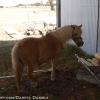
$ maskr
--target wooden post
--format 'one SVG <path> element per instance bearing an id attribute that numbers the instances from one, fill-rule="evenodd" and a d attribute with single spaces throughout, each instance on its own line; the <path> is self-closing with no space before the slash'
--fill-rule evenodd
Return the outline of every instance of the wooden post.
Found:
<path id="1" fill-rule="evenodd" d="M 33 71 L 33 73 L 41 72 L 45 72 L 52 71 L 52 68 L 48 68 L 50 69 L 38 70 Z M 0 79 L 9 78 L 14 78 L 16 76 L 14 75 L 10 75 L 8 76 L 1 76 Z M 28 74 L 24 74 L 21 76 L 26 76 Z"/>

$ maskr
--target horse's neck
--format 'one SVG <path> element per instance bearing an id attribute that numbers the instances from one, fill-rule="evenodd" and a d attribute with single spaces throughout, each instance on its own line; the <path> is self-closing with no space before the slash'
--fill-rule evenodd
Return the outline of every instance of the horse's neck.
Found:
<path id="1" fill-rule="evenodd" d="M 72 37 L 72 30 L 71 26 L 64 26 L 66 27 L 62 27 L 57 30 L 58 31 L 52 32 L 52 35 L 58 39 L 60 41 L 62 41 L 60 42 L 64 45 L 66 42 L 67 41 L 71 39 Z"/>

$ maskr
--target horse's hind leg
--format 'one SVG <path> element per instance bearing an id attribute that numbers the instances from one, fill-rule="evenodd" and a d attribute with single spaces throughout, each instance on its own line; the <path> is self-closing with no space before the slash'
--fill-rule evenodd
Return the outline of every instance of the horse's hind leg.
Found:
<path id="1" fill-rule="evenodd" d="M 22 74 L 24 66 L 23 68 L 23 66 L 19 66 L 18 71 L 19 69 L 18 74 L 16 78 L 16 83 L 18 91 L 19 94 L 23 92 L 22 90 L 21 81 Z"/>
<path id="2" fill-rule="evenodd" d="M 34 66 L 28 66 L 28 75 L 30 79 L 31 83 L 31 90 L 32 88 L 32 87 L 36 87 L 32 85 L 36 85 L 33 83 L 33 75 L 32 75 L 34 68 Z"/>

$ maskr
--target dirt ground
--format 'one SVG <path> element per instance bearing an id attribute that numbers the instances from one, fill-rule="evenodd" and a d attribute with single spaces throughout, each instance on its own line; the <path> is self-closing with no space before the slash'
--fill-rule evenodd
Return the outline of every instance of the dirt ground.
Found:
<path id="1" fill-rule="evenodd" d="M 37 86 L 36 86 L 31 93 L 29 90 L 30 84 L 29 80 L 27 76 L 23 77 L 22 82 L 22 84 L 23 88 L 28 92 L 23 96 L 30 96 L 32 99 L 32 96 L 38 96 L 36 97 L 43 96 L 48 97 L 48 100 L 100 100 L 100 87 L 97 85 L 96 85 L 82 81 L 77 80 L 74 74 L 75 71 L 72 65 L 77 66 L 80 64 L 77 64 L 77 60 L 73 61 L 70 55 L 67 60 L 63 58 L 60 58 L 59 62 L 58 60 L 58 67 L 56 70 L 56 79 L 55 81 L 51 81 L 50 78 L 50 72 L 42 73 L 36 73 L 34 76 L 34 81 L 37 82 Z M 43 21 L 45 20 L 52 19 L 52 21 L 56 19 L 56 11 L 50 11 L 50 8 L 48 7 L 35 7 L 31 8 L 4 8 L 0 9 L 0 70 L 0 76 L 11 75 L 13 74 L 11 62 L 11 52 L 12 48 L 14 45 L 19 39 L 11 38 L 2 28 L 2 26 L 11 26 L 18 31 L 23 33 L 26 29 L 26 26 L 21 22 L 24 22 L 36 20 Z M 9 96 L 9 97 L 18 95 L 17 92 L 17 90 L 15 84 L 14 78 L 7 78 L 5 79 L 0 79 L 0 97 L 3 96 Z M 47 66 L 50 67 L 49 61 L 46 65 L 42 66 L 43 67 Z M 35 10 L 39 11 L 38 13 L 34 13 Z"/>

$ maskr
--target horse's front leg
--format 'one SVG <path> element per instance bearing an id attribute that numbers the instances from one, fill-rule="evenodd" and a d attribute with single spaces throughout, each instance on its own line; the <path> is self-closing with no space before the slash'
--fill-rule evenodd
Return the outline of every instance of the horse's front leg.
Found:
<path id="1" fill-rule="evenodd" d="M 59 60 L 59 55 L 58 55 L 52 59 L 51 62 L 52 69 L 51 74 L 51 79 L 52 81 L 55 80 L 55 68 L 57 64 L 58 58 Z"/>

